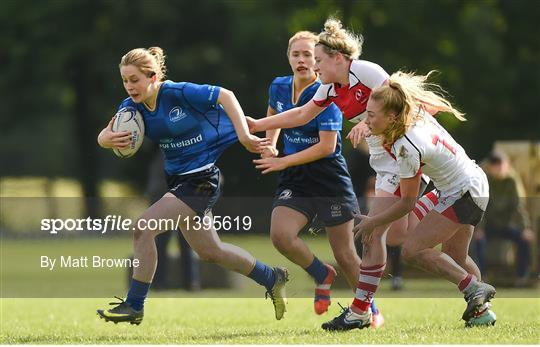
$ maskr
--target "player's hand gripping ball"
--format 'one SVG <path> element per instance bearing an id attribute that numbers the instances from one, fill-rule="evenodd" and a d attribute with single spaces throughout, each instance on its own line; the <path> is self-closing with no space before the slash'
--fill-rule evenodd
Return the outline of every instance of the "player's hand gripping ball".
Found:
<path id="1" fill-rule="evenodd" d="M 144 139 L 145 128 L 143 118 L 139 111 L 132 107 L 124 107 L 117 112 L 114 118 L 112 129 L 115 132 L 127 131 L 132 133 L 132 137 L 131 142 L 128 148 L 122 149 L 114 148 L 113 151 L 118 157 L 125 158 L 133 156 L 138 151 L 142 144 Z"/>

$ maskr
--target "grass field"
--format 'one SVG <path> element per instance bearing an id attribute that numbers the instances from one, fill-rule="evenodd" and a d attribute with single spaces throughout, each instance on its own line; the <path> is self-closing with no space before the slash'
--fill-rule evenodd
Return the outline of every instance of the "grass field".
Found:
<path id="1" fill-rule="evenodd" d="M 379 330 L 360 330 L 344 333 L 326 333 L 319 326 L 339 313 L 337 302 L 347 306 L 351 300 L 351 292 L 344 287 L 333 289 L 334 301 L 329 313 L 323 316 L 313 314 L 311 293 L 314 285 L 304 271 L 288 262 L 274 250 L 266 236 L 226 236 L 223 240 L 243 246 L 265 262 L 287 266 L 292 273 L 288 288 L 289 304 L 285 320 L 275 322 L 271 302 L 263 299 L 264 291 L 248 279 L 235 289 L 215 289 L 192 293 L 179 290 L 152 292 L 146 306 L 146 318 L 140 326 L 105 323 L 95 315 L 96 308 L 108 308 L 109 297 L 126 295 L 126 269 L 113 269 L 102 271 L 87 269 L 69 269 L 50 271 L 39 267 L 39 255 L 93 255 L 124 257 L 130 254 L 131 246 L 130 240 L 124 238 L 54 239 L 21 240 L 1 239 L 1 255 L 0 344 L 286 344 L 538 344 L 540 340 L 540 301 L 537 289 L 520 290 L 500 288 L 493 305 L 498 317 L 496 327 L 467 329 L 460 320 L 465 304 L 456 289 L 445 281 L 431 278 L 405 278 L 405 290 L 398 292 L 390 291 L 388 279 L 383 280 L 376 299 L 387 320 L 386 326 Z M 322 259 L 331 260 L 331 255 L 325 237 L 309 237 L 308 244 Z"/>
<path id="2" fill-rule="evenodd" d="M 271 303 L 262 299 L 182 299 L 160 298 L 149 300 L 146 307 L 146 318 L 140 326 L 106 323 L 95 316 L 95 309 L 106 305 L 106 299 L 3 299 L 1 311 L 2 326 L 0 340 L 2 344 L 239 344 L 537 344 L 540 340 L 538 299 L 501 299 L 494 301 L 499 320 L 494 327 L 480 328 L 465 328 L 459 319 L 464 305 L 462 299 L 379 299 L 379 305 L 387 320 L 386 326 L 378 330 L 368 329 L 339 333 L 327 333 L 320 329 L 320 324 L 338 312 L 338 306 L 333 304 L 329 313 L 321 317 L 313 315 L 311 299 L 291 299 L 286 316 L 282 321 L 274 321 Z M 350 299 L 340 300 L 346 304 Z"/>

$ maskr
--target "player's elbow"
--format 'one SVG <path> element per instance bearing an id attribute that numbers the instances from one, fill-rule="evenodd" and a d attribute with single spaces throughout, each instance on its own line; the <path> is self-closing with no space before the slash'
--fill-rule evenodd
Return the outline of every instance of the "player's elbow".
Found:
<path id="1" fill-rule="evenodd" d="M 230 100 L 234 100 L 236 98 L 234 92 L 233 92 L 230 90 L 223 88 L 221 88 L 220 91 L 219 98 L 219 102 L 221 103 L 224 101 Z"/>
<path id="2" fill-rule="evenodd" d="M 321 154 L 325 157 L 330 155 L 334 153 L 336 149 L 336 145 L 335 141 L 333 142 L 323 143 L 321 147 Z"/>
<path id="3" fill-rule="evenodd" d="M 104 140 L 104 133 L 105 129 L 98 134 L 97 138 L 97 142 L 100 147 L 105 148 L 109 148 L 105 145 Z"/>
<path id="4" fill-rule="evenodd" d="M 416 200 L 417 200 L 416 197 L 401 197 L 400 201 L 402 208 L 405 213 L 409 213 L 410 212 L 415 208 Z"/>
<path id="5" fill-rule="evenodd" d="M 302 126 L 305 125 L 310 122 L 313 118 L 309 112 L 305 109 L 305 105 L 301 107 L 298 107 L 297 109 L 297 113 L 296 115 L 299 121 L 299 123 L 302 123 L 298 126 Z"/>

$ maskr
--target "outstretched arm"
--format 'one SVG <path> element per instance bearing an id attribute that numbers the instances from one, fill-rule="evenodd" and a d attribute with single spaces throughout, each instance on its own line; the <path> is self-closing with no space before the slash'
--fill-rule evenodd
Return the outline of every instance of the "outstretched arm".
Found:
<path id="1" fill-rule="evenodd" d="M 267 117 L 263 119 L 254 120 L 250 118 L 250 132 L 258 132 L 267 130 L 298 127 L 306 124 L 322 112 L 326 108 L 317 106 L 312 100 L 302 106 L 294 108 L 274 116 Z"/>
<path id="2" fill-rule="evenodd" d="M 247 150 L 253 153 L 260 153 L 263 147 L 268 145 L 269 143 L 268 139 L 262 139 L 250 134 L 244 113 L 236 97 L 233 92 L 221 87 L 217 102 L 222 105 L 226 113 L 232 122 L 239 140 Z"/>
<path id="3" fill-rule="evenodd" d="M 365 119 L 364 119 L 353 127 L 346 137 L 347 138 L 351 141 L 352 146 L 356 149 L 362 140 L 366 137 L 370 135 L 370 132 L 368 127 L 365 123 Z"/>
<path id="4" fill-rule="evenodd" d="M 400 179 L 400 186 L 401 198 L 388 209 L 383 212 L 371 217 L 371 221 L 374 226 L 378 226 L 388 224 L 406 215 L 414 209 L 418 194 L 419 189 L 420 187 L 421 173 L 416 176 L 411 178 L 404 178 Z"/>
<path id="5" fill-rule="evenodd" d="M 355 234 L 359 232 L 362 233 L 362 239 L 365 241 L 371 237 L 371 234 L 376 227 L 388 224 L 406 215 L 414 209 L 420 185 L 421 177 L 420 171 L 415 177 L 400 179 L 400 188 L 401 198 L 387 209 L 385 211 L 370 217 L 362 215 L 358 216 L 362 221 L 353 230 Z"/>
<path id="6" fill-rule="evenodd" d="M 319 131 L 319 137 L 320 141 L 316 144 L 299 152 L 284 157 L 276 158 L 276 157 L 254 160 L 257 169 L 263 170 L 262 173 L 265 174 L 270 172 L 283 170 L 287 168 L 287 167 L 296 166 L 312 162 L 328 156 L 335 151 L 337 140 L 337 131 Z"/>

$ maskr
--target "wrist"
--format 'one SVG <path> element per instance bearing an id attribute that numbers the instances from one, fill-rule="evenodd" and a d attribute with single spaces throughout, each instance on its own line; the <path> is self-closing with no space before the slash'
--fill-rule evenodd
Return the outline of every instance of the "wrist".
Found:
<path id="1" fill-rule="evenodd" d="M 291 160 L 289 155 L 284 157 L 282 157 L 278 158 L 278 159 L 283 166 L 284 169 L 294 165 Z"/>
<path id="2" fill-rule="evenodd" d="M 259 119 L 255 120 L 253 127 L 254 132 L 260 132 L 265 130 L 264 128 L 264 124 L 266 120 L 266 118 L 262 118 L 264 119 Z"/>
<path id="3" fill-rule="evenodd" d="M 374 229 L 378 226 L 377 222 L 376 217 L 369 217 L 367 221 L 367 225 L 369 229 Z"/>
<path id="4" fill-rule="evenodd" d="M 239 134 L 238 137 L 239 141 L 243 144 L 249 141 L 249 136 L 245 134 Z"/>

